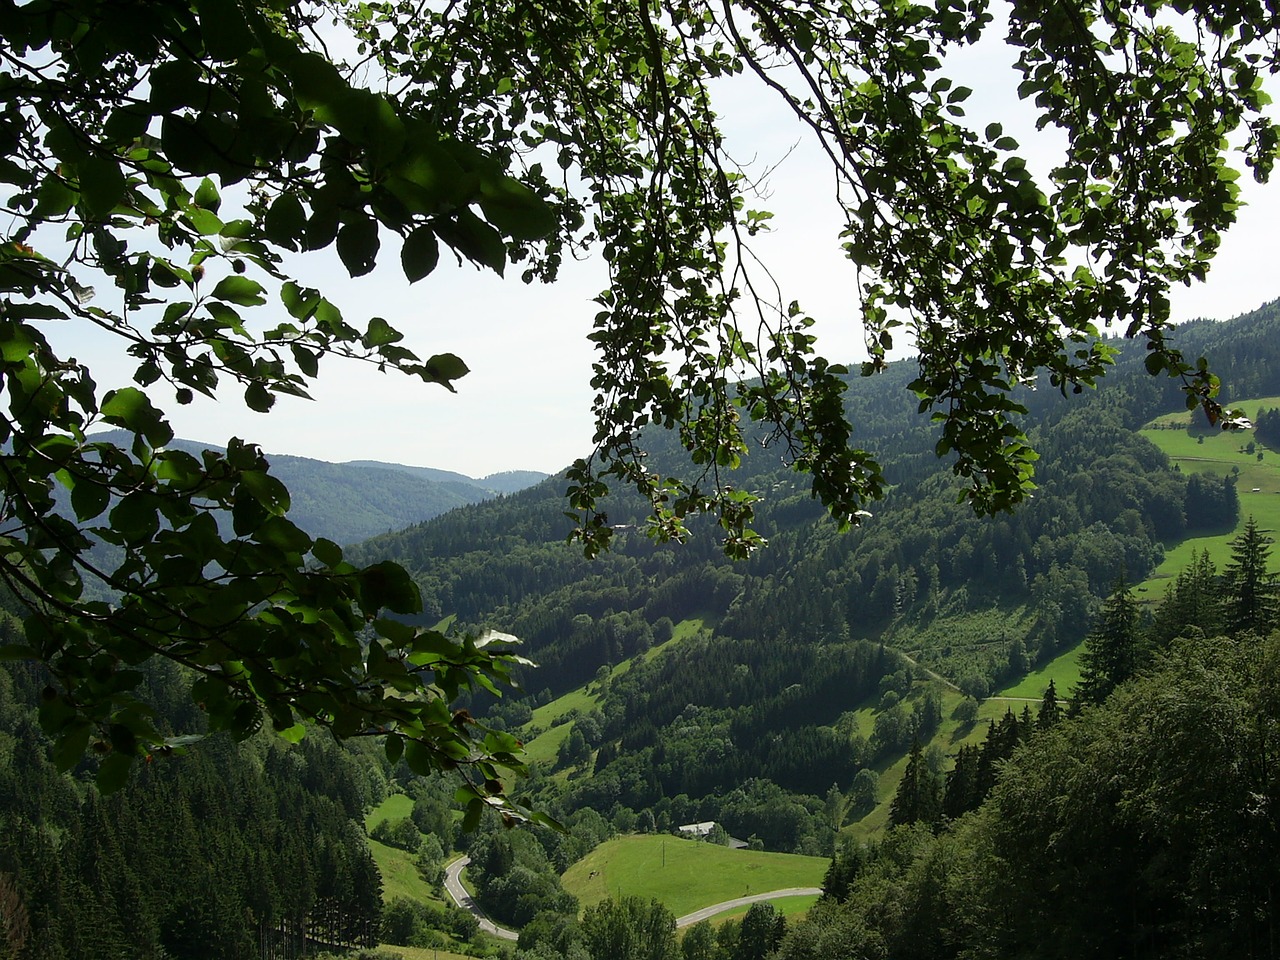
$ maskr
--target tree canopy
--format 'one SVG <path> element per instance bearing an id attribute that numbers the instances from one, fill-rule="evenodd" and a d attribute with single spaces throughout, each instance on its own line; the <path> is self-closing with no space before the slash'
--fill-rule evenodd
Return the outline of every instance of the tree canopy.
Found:
<path id="1" fill-rule="evenodd" d="M 841 400 L 847 371 L 818 354 L 810 316 L 753 264 L 750 242 L 771 217 L 723 145 L 712 85 L 745 73 L 781 99 L 829 158 L 874 374 L 902 326 L 921 352 L 914 394 L 942 425 L 938 453 L 951 456 L 979 510 L 1009 508 L 1030 490 L 1036 454 L 1021 431 L 1015 387 L 1043 375 L 1065 392 L 1094 384 L 1112 353 L 1099 336 L 1107 326 L 1149 342 L 1148 371 L 1177 377 L 1214 423 L 1225 420 L 1207 362 L 1184 358 L 1169 340 L 1169 286 L 1202 278 L 1237 205 L 1235 150 L 1259 180 L 1270 175 L 1278 140 L 1260 78 L 1276 66 L 1276 13 L 1261 5 L 1016 0 L 1006 5 L 1020 95 L 1066 145 L 1047 183 L 1039 183 L 1002 127 L 965 125 L 966 90 L 946 74 L 946 55 L 998 28 L 989 4 L 782 0 L 595 2 L 478 0 L 433 8 L 406 2 L 0 0 L 0 167 L 6 222 L 0 242 L 1 575 L 26 612 L 25 640 L 5 651 L 46 663 L 54 675 L 41 715 L 65 767 L 94 744 L 103 785 L 119 784 L 132 756 L 169 748 L 136 696 L 142 660 L 167 656 L 199 676 L 193 692 L 216 726 L 247 735 L 265 720 L 292 737 L 308 719 L 343 735 L 380 734 L 417 769 L 463 766 L 476 819 L 517 745 L 447 706 L 460 687 L 501 685 L 515 657 L 505 646 L 405 625 L 421 605 L 411 578 L 394 563 L 356 568 L 333 542 L 304 533 L 286 517 L 290 499 L 256 447 L 239 441 L 199 457 L 166 446 L 174 432 L 146 388 L 168 382 L 179 404 L 235 386 L 250 409 L 268 411 L 279 394 L 304 396 L 324 357 L 341 355 L 449 388 L 468 368 L 454 355 L 415 356 L 387 318 L 346 319 L 322 293 L 290 278 L 291 256 L 333 247 L 351 276 L 370 273 L 391 243 L 410 282 L 428 277 L 444 252 L 528 282 L 554 280 L 563 256 L 598 250 L 611 272 L 595 318 L 595 450 L 570 469 L 568 499 L 588 554 L 609 542 L 603 495 L 618 484 L 649 498 L 655 536 L 678 539 L 694 513 L 718 517 L 730 555 L 753 549 L 751 494 L 726 482 L 760 424 L 840 523 L 850 524 L 885 485 L 874 454 L 860 449 Z M 120 339 L 136 363 L 135 385 L 100 393 L 88 364 L 54 350 L 42 329 L 56 320 L 93 325 Z M 687 470 L 659 476 L 646 465 L 640 432 L 654 423 L 677 432 L 690 457 Z M 127 447 L 93 438 L 103 423 L 131 432 Z M 334 32 L 350 40 L 358 63 L 328 54 Z"/>

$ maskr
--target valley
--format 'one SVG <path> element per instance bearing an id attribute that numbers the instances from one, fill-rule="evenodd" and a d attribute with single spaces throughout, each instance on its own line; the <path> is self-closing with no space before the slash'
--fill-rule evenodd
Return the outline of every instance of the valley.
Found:
<path id="1" fill-rule="evenodd" d="M 1237 745 L 1271 734 L 1270 702 L 1248 692 L 1266 684 L 1272 661 L 1226 639 L 1243 540 L 1280 529 L 1280 453 L 1253 433 L 1213 431 L 1169 409 L 1169 393 L 1122 350 L 1116 370 L 1097 394 L 1071 402 L 1041 390 L 1022 396 L 1044 457 L 1033 498 L 1015 512 L 982 519 L 957 502 L 958 482 L 932 458 L 933 426 L 902 414 L 903 365 L 874 381 L 850 380 L 847 401 L 884 449 L 889 491 L 858 530 L 840 534 L 774 460 L 747 458 L 734 481 L 768 494 L 756 510 L 769 545 L 742 562 L 724 557 L 713 524 L 694 524 L 686 544 L 658 545 L 642 534 L 643 503 L 617 498 L 612 549 L 591 561 L 566 543 L 561 481 L 553 478 L 372 537 L 347 549 L 356 563 L 394 559 L 409 570 L 424 604 L 406 620 L 444 631 L 502 630 L 522 640 L 514 690 L 462 690 L 453 709 L 521 742 L 528 774 L 502 780 L 515 802 L 551 816 L 560 826 L 506 826 L 495 812 L 466 832 L 457 775 L 421 769 L 376 741 L 339 744 L 315 729 L 295 746 L 261 729 L 236 746 L 219 734 L 189 750 L 217 750 L 227 779 L 255 785 L 264 812 L 278 776 L 297 786 L 283 810 L 304 810 L 320 832 L 286 841 L 274 824 L 249 846 L 292 853 L 296 883 L 252 909 L 225 952 L 354 949 L 371 956 L 597 960 L 597 938 L 644 930 L 690 960 L 842 956 L 833 944 L 880 944 L 894 957 L 950 956 L 992 930 L 1001 952 L 1051 928 L 1073 949 L 1090 950 L 1089 931 L 1072 927 L 1066 912 L 1038 921 L 1028 899 L 1044 878 L 992 870 L 1064 843 L 1124 876 L 1167 917 L 1181 917 L 1171 889 L 1131 875 L 1157 854 L 1126 839 L 1133 823 L 1177 823 L 1228 802 L 1235 787 L 1202 798 L 1130 725 L 1163 724 L 1200 750 L 1205 723 L 1178 712 L 1191 690 Z M 45 783 L 37 803 L 67 837 L 98 817 L 92 758 L 60 780 L 50 754 L 15 750 L 39 711 L 36 678 L 18 672 L 1 684 L 0 737 L 10 782 Z M 1280 408 L 1280 306 L 1224 325 L 1190 325 L 1184 336 L 1208 351 L 1241 349 L 1275 358 L 1242 384 L 1249 415 Z M 186 785 L 182 757 L 131 777 L 117 802 L 145 811 L 158 790 L 194 812 L 165 828 L 175 844 L 204 844 L 202 785 Z M 37 856 L 16 874 L 48 891 L 50 907 L 31 918 L 44 937 L 70 944 L 75 899 L 89 880 L 64 878 Z M 142 929 L 157 949 L 177 950 L 200 930 L 230 929 L 226 906 L 192 921 L 144 897 Z M 150 681 L 176 728 L 194 723 L 177 673 Z M 1072 762 L 1121 765 L 1097 782 L 1099 810 L 1062 771 Z M 15 793 L 6 814 L 28 851 L 50 841 Z M 1170 833 L 1160 843 L 1196 863 L 1223 850 Z M 1228 777 L 1234 745 L 1195 761 L 1206 776 Z M 1158 780 L 1118 799 L 1106 792 L 1139 769 Z M 120 877 L 142 877 L 122 836 L 111 869 Z M 1153 951 L 1169 944 L 1175 920 L 1136 933 Z M 1103 655 L 1114 627 L 1131 647 L 1123 669 Z M 1233 903 L 1245 902 L 1263 860 L 1251 853 Z M 1266 794 L 1280 779 L 1269 765 L 1252 772 L 1246 789 Z M 1280 557 L 1263 545 L 1265 596 L 1273 598 Z M 674 454 L 667 435 L 647 435 L 655 467 Z M 455 903 L 470 898 L 502 929 L 499 937 Z M 329 497 L 365 496 L 327 481 L 328 469 L 309 467 Z M 1081 808 L 1039 841 L 1067 794 Z M 463 858 L 465 894 L 448 894 L 445 874 Z M 1005 897 L 1023 912 L 996 918 L 982 897 Z M 714 822 L 707 840 L 688 839 L 679 828 Z M 1222 807 L 1226 844 L 1236 819 L 1249 813 Z M 1072 832 L 1087 821 L 1099 825 L 1097 838 Z M 1212 929 L 1236 929 L 1210 910 Z M 361 464 L 379 478 L 390 466 Z"/>

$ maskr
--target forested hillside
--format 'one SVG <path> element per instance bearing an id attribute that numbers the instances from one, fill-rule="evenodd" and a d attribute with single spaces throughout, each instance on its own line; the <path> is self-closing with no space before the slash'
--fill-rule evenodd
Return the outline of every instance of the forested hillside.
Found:
<path id="1" fill-rule="evenodd" d="M 34 667 L 8 664 L 0 673 L 0 908 L 7 934 L 0 941 L 15 956 L 56 960 L 114 960 L 119 957 L 228 958 L 295 956 L 310 947 L 375 944 L 380 938 L 382 915 L 381 881 L 360 825 L 364 810 L 380 797 L 382 769 L 317 736 L 296 746 L 266 734 L 241 745 L 224 736 L 207 739 L 180 758 L 155 757 L 136 770 L 123 789 L 104 797 L 89 782 L 98 763 L 110 755 L 110 746 L 102 742 L 69 774 L 58 773 L 35 711 L 46 681 Z M 148 685 L 159 717 L 187 729 L 201 721 L 186 692 L 190 680 L 177 668 L 148 667 Z M 17 905 L 4 899 L 6 889 L 18 891 Z"/>
<path id="2" fill-rule="evenodd" d="M 340 544 L 352 543 L 427 520 L 449 510 L 520 490 L 544 480 L 546 475 L 528 471 L 509 471 L 478 480 L 452 471 L 373 461 L 332 462 L 308 458 L 268 453 L 272 474 L 284 483 L 290 494 L 290 519 L 313 537 L 324 537 Z M 222 450 L 220 446 L 175 438 L 166 447 L 199 455 L 203 449 Z M 127 432 L 116 430 L 97 433 L 94 438 L 128 445 Z"/>
<path id="3" fill-rule="evenodd" d="M 1181 474 L 1136 429 L 1177 402 L 1177 386 L 1148 376 L 1141 355 L 1120 345 L 1116 369 L 1095 394 L 1066 399 L 1045 385 L 1021 393 L 1033 439 L 1041 453 L 1035 495 L 1016 512 L 985 519 L 957 502 L 962 483 L 933 457 L 937 434 L 911 402 L 912 364 L 894 364 L 883 377 L 850 380 L 846 399 L 856 421 L 884 452 L 890 490 L 857 530 L 838 533 L 767 445 L 749 455 L 732 482 L 762 496 L 758 525 L 770 544 L 745 563 L 725 560 L 709 523 L 678 547 L 657 547 L 643 533 L 643 505 L 622 498 L 612 504 L 613 550 L 590 562 L 563 541 L 569 527 L 555 480 L 501 500 L 451 512 L 427 524 L 377 539 L 360 548 L 366 560 L 391 556 L 413 571 L 427 598 L 426 621 L 452 614 L 471 624 L 498 627 L 520 636 L 538 667 L 523 674 L 530 707 L 598 678 L 602 670 L 670 639 L 672 623 L 699 621 L 705 629 L 597 689 L 596 705 L 563 734 L 559 764 L 569 779 L 533 783 L 533 796 L 609 813 L 656 809 L 670 819 L 719 819 L 741 836 L 756 835 L 771 848 L 823 853 L 834 838 L 824 804 L 833 787 L 863 814 L 879 771 L 940 725 L 939 686 L 931 692 L 921 668 L 930 668 L 971 696 L 980 698 L 1081 641 L 1116 580 L 1140 581 L 1163 559 L 1164 547 L 1194 533 L 1230 531 L 1240 514 L 1232 475 Z M 1280 307 L 1274 305 L 1226 324 L 1192 323 L 1176 332 L 1184 350 L 1225 357 L 1215 368 L 1238 395 L 1263 395 L 1280 385 Z M 670 438 L 654 432 L 648 440 L 655 471 L 672 451 Z M 503 703 L 496 711 L 505 723 L 525 723 L 528 707 Z M 855 711 L 880 706 L 874 731 Z M 1235 360 L 1245 358 L 1243 387 L 1235 387 Z"/>

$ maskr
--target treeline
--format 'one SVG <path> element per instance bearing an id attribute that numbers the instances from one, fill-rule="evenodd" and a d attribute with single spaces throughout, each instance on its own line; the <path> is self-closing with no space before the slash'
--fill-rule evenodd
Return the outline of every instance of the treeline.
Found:
<path id="1" fill-rule="evenodd" d="M 624 896 L 617 900 L 607 899 L 586 908 L 580 921 L 571 917 L 557 918 L 557 922 L 537 922 L 521 931 L 515 960 L 766 960 L 782 941 L 787 927 L 786 920 L 771 903 L 752 903 L 741 921 L 729 919 L 713 927 L 709 921 L 701 921 L 677 937 L 675 916 L 658 901 Z"/>
<path id="2" fill-rule="evenodd" d="M 370 776 L 368 762 L 316 736 L 294 746 L 269 735 L 238 745 L 223 736 L 210 736 L 179 758 L 158 758 L 139 765 L 123 789 L 104 798 L 91 783 L 94 760 L 85 761 L 69 776 L 56 771 L 35 714 L 45 682 L 28 664 L 14 663 L 0 669 L 0 901 L 10 939 L 0 943 L 0 954 L 25 960 L 114 960 L 118 957 L 235 960 L 301 956 L 318 948 L 376 944 L 382 919 L 381 881 L 359 824 L 365 807 L 375 801 L 380 776 Z M 186 698 L 178 670 L 148 665 L 148 681 L 160 706 Z"/>

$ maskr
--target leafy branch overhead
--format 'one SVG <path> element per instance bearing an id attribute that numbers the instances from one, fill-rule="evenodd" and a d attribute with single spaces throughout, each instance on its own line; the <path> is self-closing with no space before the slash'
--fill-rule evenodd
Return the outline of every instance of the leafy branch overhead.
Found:
<path id="1" fill-rule="evenodd" d="M 502 685 L 515 658 L 506 648 L 408 626 L 420 602 L 408 573 L 387 563 L 360 570 L 287 520 L 288 496 L 252 445 L 199 457 L 166 448 L 173 432 L 146 389 L 164 381 L 180 404 L 231 387 L 264 413 L 280 394 L 305 396 L 325 356 L 344 356 L 450 388 L 468 367 L 451 353 L 419 358 L 387 318 L 352 319 L 289 275 L 289 257 L 332 248 L 353 277 L 396 255 L 409 282 L 427 279 L 445 254 L 530 281 L 553 281 L 564 256 L 599 250 L 611 271 L 595 320 L 595 451 L 571 468 L 568 499 L 588 554 L 609 541 L 602 500 L 611 484 L 634 488 L 650 500 L 654 535 L 679 539 L 691 514 L 713 513 L 734 556 L 756 547 L 750 495 L 725 483 L 759 422 L 841 524 L 853 524 L 885 485 L 874 455 L 858 448 L 841 400 L 847 371 L 818 355 L 810 317 L 754 268 L 748 243 L 771 219 L 722 145 L 711 86 L 737 75 L 777 95 L 830 158 L 870 354 L 865 374 L 882 367 L 899 326 L 920 348 L 919 405 L 941 422 L 941 442 L 979 510 L 1009 508 L 1031 488 L 1034 458 L 1012 389 L 1043 374 L 1060 390 L 1090 387 L 1108 366 L 1105 327 L 1148 340 L 1150 372 L 1182 378 L 1189 402 L 1224 420 L 1208 365 L 1184 358 L 1170 341 L 1168 288 L 1202 278 L 1238 203 L 1230 143 L 1260 180 L 1270 175 L 1278 141 L 1260 78 L 1276 66 L 1275 13 L 1194 3 L 1008 2 L 1019 94 L 1067 144 L 1047 183 L 1038 182 L 999 123 L 978 131 L 964 122 L 966 91 L 945 74 L 947 51 L 974 44 L 996 24 L 988 4 L 773 0 L 601 3 L 482 0 L 431 7 L 405 2 L 0 0 L 0 171 L 7 224 L 0 240 L 0 374 L 3 378 L 1 575 L 29 610 L 26 645 L 7 652 L 44 661 L 56 677 L 42 713 L 65 766 L 94 744 L 104 785 L 120 782 L 131 756 L 166 747 L 134 693 L 147 657 L 169 656 L 202 676 L 196 693 L 216 724 L 245 736 L 266 719 L 292 737 L 308 719 L 344 735 L 381 734 L 416 767 L 470 768 L 473 817 L 516 761 L 515 742 L 446 707 L 461 687 Z M 42 330 L 69 319 L 118 337 L 136 362 L 135 385 L 101 394 L 87 365 L 56 350 Z M 676 431 L 690 455 L 688 469 L 660 477 L 646 465 L 639 437 L 653 423 Z M 131 431 L 129 450 L 92 439 L 100 423 Z M 325 44 L 341 36 L 359 62 L 335 62 Z"/>

